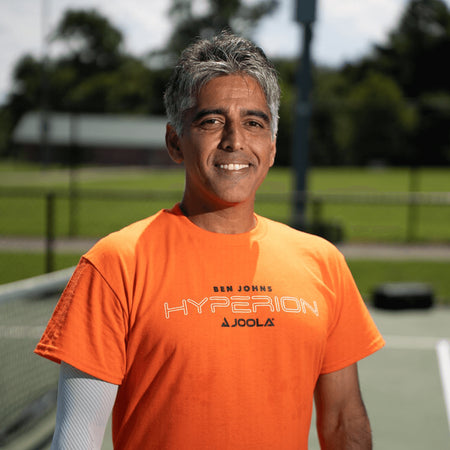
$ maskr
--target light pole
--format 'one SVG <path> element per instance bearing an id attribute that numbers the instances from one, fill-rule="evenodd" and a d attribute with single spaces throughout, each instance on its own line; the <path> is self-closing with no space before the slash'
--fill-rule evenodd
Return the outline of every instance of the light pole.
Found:
<path id="1" fill-rule="evenodd" d="M 42 37 L 42 51 L 41 74 L 40 110 L 40 144 L 41 160 L 43 167 L 47 167 L 51 160 L 51 151 L 49 139 L 50 131 L 49 102 L 49 75 L 48 64 L 49 38 L 48 25 L 49 7 L 48 0 L 41 0 L 41 15 Z"/>
<path id="2" fill-rule="evenodd" d="M 295 108 L 295 116 L 293 140 L 292 158 L 294 169 L 294 197 L 292 225 L 296 228 L 304 230 L 307 226 L 306 214 L 307 194 L 307 179 L 309 148 L 309 133 L 311 113 L 311 101 L 310 96 L 312 88 L 311 63 L 311 52 L 310 50 L 313 36 L 312 27 L 315 20 L 316 0 L 296 0 L 296 21 L 302 25 L 303 31 L 303 48 L 297 72 L 297 98 Z"/>

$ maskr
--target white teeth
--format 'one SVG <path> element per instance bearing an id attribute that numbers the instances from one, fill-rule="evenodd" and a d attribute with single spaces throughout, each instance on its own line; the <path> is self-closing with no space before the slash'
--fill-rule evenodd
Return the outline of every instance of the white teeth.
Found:
<path id="1" fill-rule="evenodd" d="M 236 164 L 230 163 L 232 164 L 221 164 L 219 167 L 222 169 L 233 171 L 234 170 L 239 170 L 244 168 L 248 168 L 250 166 L 247 164 Z"/>

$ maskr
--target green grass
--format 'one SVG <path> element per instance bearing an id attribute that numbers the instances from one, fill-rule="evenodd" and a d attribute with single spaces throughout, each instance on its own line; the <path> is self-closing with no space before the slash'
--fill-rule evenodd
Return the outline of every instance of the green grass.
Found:
<path id="1" fill-rule="evenodd" d="M 45 274 L 45 257 L 44 253 L 26 252 L 0 252 L 0 284 L 7 283 L 40 275 Z M 54 269 L 57 270 L 67 268 L 76 265 L 80 258 L 81 254 L 76 254 L 56 253 L 54 257 Z"/>
<path id="2" fill-rule="evenodd" d="M 404 192 L 408 190 L 410 179 L 410 171 L 405 168 L 385 168 L 381 169 L 361 168 L 344 168 L 312 168 L 308 174 L 308 182 L 309 190 L 316 192 L 340 193 L 357 192 Z M 76 172 L 74 177 L 82 188 L 121 190 L 139 189 L 182 190 L 184 185 L 183 168 L 156 169 L 147 167 L 141 168 L 97 168 L 83 167 Z M 37 166 L 29 164 L 18 164 L 0 161 L 0 187 L 16 186 L 34 188 L 68 188 L 70 181 L 70 171 L 64 168 L 54 167 L 44 170 Z M 425 168 L 417 171 L 418 189 L 423 192 L 429 192 L 450 191 L 449 168 Z M 261 192 L 275 192 L 288 194 L 293 187 L 292 169 L 275 167 L 269 173 L 261 188 Z"/>
<path id="3" fill-rule="evenodd" d="M 46 221 L 44 193 L 52 189 L 59 193 L 56 203 L 56 235 L 66 236 L 73 232 L 82 236 L 99 237 L 173 204 L 181 198 L 184 184 L 183 169 L 119 168 L 83 168 L 72 175 L 81 198 L 75 203 L 70 203 L 68 197 L 71 175 L 68 170 L 59 168 L 44 170 L 29 165 L 19 166 L 9 163 L 0 164 L 0 235 L 41 236 L 45 233 Z M 321 205 L 321 217 L 323 221 L 336 223 L 343 227 L 345 239 L 349 241 L 395 242 L 406 241 L 410 234 L 417 242 L 450 242 L 450 206 L 421 206 L 414 209 L 415 221 L 407 221 L 411 210 L 405 205 L 329 203 Z M 406 169 L 317 168 L 310 171 L 308 180 L 309 190 L 313 193 L 335 194 L 364 193 L 368 195 L 390 192 L 408 193 L 410 172 Z M 287 223 L 291 221 L 291 190 L 293 183 L 292 171 L 285 168 L 274 168 L 269 174 L 257 196 L 256 211 L 265 216 Z M 417 188 L 422 192 L 450 192 L 450 169 L 433 168 L 418 171 Z M 135 195 L 125 200 L 108 198 L 101 193 Z M 20 188 L 30 190 L 36 197 L 31 197 L 25 192 L 20 196 L 10 196 Z M 153 193 L 153 197 L 143 198 L 142 193 Z M 277 198 L 267 199 L 265 194 L 275 194 Z M 71 220 L 70 211 L 76 211 L 75 220 Z M 308 215 L 312 219 L 312 209 L 308 208 Z"/>

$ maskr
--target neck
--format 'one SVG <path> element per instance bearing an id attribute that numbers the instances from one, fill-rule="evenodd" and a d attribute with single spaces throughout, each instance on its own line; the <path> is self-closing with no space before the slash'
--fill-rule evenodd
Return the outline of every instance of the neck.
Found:
<path id="1" fill-rule="evenodd" d="M 184 215 L 193 223 L 199 227 L 208 231 L 225 234 L 238 234 L 248 232 L 256 226 L 256 218 L 254 214 L 253 203 L 250 208 L 248 205 L 234 205 L 226 207 L 214 209 L 205 208 L 200 205 L 191 206 L 184 199 L 179 206 Z"/>

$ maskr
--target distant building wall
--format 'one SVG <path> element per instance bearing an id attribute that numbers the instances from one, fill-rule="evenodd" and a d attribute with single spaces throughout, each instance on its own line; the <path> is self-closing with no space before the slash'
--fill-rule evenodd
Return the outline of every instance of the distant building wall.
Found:
<path id="1" fill-rule="evenodd" d="M 166 118 L 161 116 L 153 116 L 99 115 L 86 114 L 52 113 L 49 119 L 49 130 L 47 138 L 48 150 L 45 156 L 50 162 L 66 164 L 75 163 L 81 163 L 105 165 L 174 165 L 167 152 L 165 144 L 165 136 Z M 13 137 L 14 153 L 20 159 L 37 162 L 42 161 L 44 157 L 41 142 L 42 136 L 40 114 L 36 112 L 32 112 L 25 115 L 19 123 L 14 132 Z"/>

